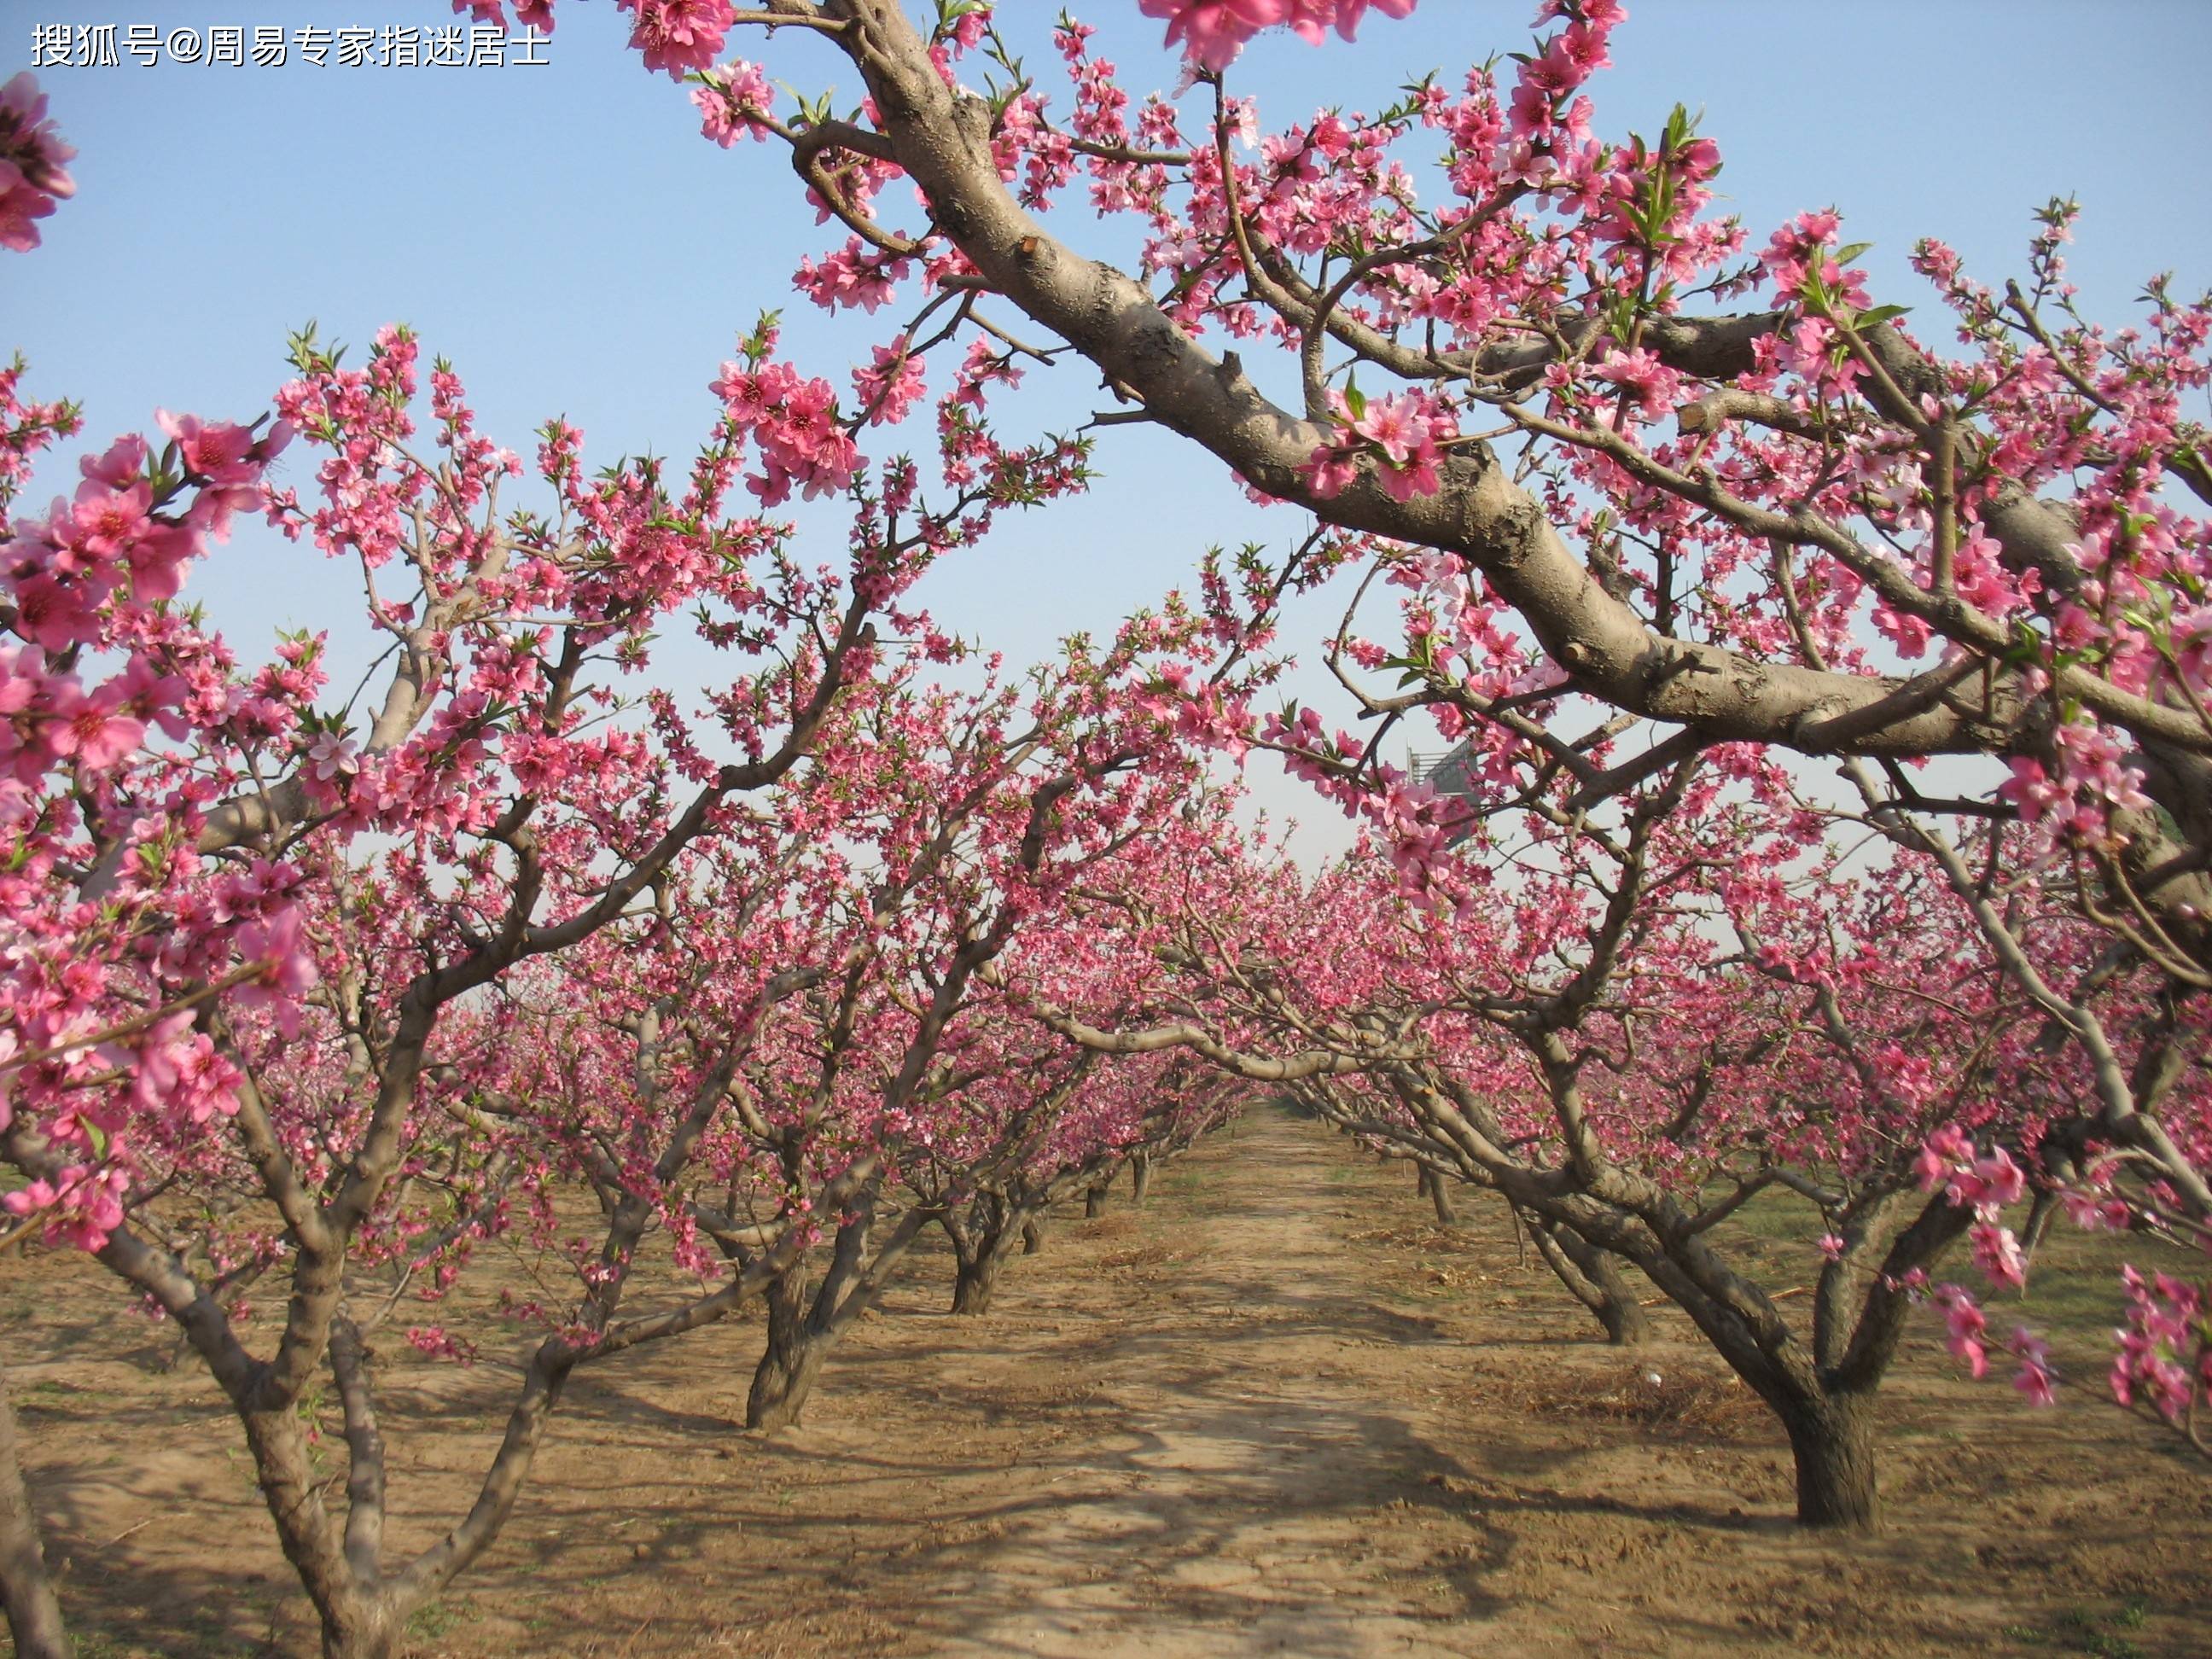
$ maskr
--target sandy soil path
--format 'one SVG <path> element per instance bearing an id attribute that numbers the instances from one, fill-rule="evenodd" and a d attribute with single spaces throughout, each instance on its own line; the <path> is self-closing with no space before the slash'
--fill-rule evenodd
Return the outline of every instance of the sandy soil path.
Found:
<path id="1" fill-rule="evenodd" d="M 1172 1295 L 1147 1308 L 1091 1360 L 1106 1403 L 1117 1408 L 1123 1432 L 1055 1476 L 1055 1501 L 950 1595 L 971 1607 L 1002 1609 L 943 1648 L 946 1653 L 1061 1656 L 1295 1653 L 1351 1656 L 1464 1650 L 1437 1641 L 1433 1618 L 1361 1565 L 1381 1566 L 1364 1516 L 1397 1473 L 1421 1485 L 1430 1458 L 1415 1413 L 1368 1375 L 1382 1356 L 1440 1340 L 1428 1325 L 1386 1308 L 1327 1224 L 1339 1201 L 1328 1177 L 1339 1165 L 1312 1127 L 1268 1113 L 1200 1161 L 1182 1248 L 1192 1259 Z"/>

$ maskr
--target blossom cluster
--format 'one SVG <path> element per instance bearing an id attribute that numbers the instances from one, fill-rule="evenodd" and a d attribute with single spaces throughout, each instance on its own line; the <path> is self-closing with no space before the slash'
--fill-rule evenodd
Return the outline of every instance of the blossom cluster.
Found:
<path id="1" fill-rule="evenodd" d="M 191 842 L 209 805 L 214 781 L 154 742 L 228 744 L 251 717 L 224 649 L 170 606 L 188 567 L 228 533 L 234 514 L 258 501 L 263 474 L 292 435 L 283 422 L 264 429 L 161 412 L 162 452 L 132 435 L 82 461 L 74 497 L 55 500 L 43 517 L 17 519 L 0 538 L 0 615 L 15 642 L 0 646 L 0 824 L 15 854 L 0 891 L 0 1131 L 19 1121 L 42 1141 L 40 1171 L 6 1202 L 56 1237 L 95 1249 L 118 1222 L 145 1140 L 185 1141 L 212 1115 L 234 1110 L 238 1073 L 187 1012 L 149 987 L 217 983 L 243 1018 L 258 1008 L 289 1028 L 315 971 L 303 952 L 294 875 L 264 862 L 209 872 L 195 858 Z M 16 402 L 11 380 L 4 409 L 18 456 L 59 428 L 53 410 Z"/>
<path id="2" fill-rule="evenodd" d="M 1167 21 L 1167 44 L 1182 43 L 1190 60 L 1216 73 L 1229 65 L 1250 38 L 1272 27 L 1289 27 L 1310 43 L 1318 44 L 1331 26 L 1347 41 L 1352 39 L 1370 3 L 1381 13 L 1397 19 L 1410 15 L 1418 0 L 1139 0 L 1144 15 Z"/>
<path id="3" fill-rule="evenodd" d="M 1316 495 L 1325 499 L 1339 495 L 1354 481 L 1362 458 L 1371 458 L 1375 479 L 1394 500 L 1403 501 L 1438 489 L 1437 465 L 1443 446 L 1459 434 L 1458 421 L 1448 406 L 1418 387 L 1400 393 L 1365 399 L 1357 392 L 1330 392 L 1329 408 L 1338 425 L 1334 440 L 1317 447 L 1309 461 L 1308 482 Z"/>
<path id="4" fill-rule="evenodd" d="M 14 76 L 0 89 L 0 247 L 21 252 L 38 247 L 41 237 L 34 222 L 52 213 L 58 200 L 71 197 L 75 185 L 65 167 L 76 152 L 60 138 L 57 126 L 47 116 L 47 99 L 28 71 Z"/>
<path id="5" fill-rule="evenodd" d="M 754 443 L 761 469 L 748 477 L 747 486 L 769 507 L 787 501 L 795 485 L 808 500 L 842 491 L 851 485 L 859 460 L 857 447 L 838 417 L 835 389 L 825 380 L 805 376 L 789 364 L 769 357 L 772 333 L 755 354 L 724 363 L 709 389 L 722 401 L 733 439 Z"/>
<path id="6" fill-rule="evenodd" d="M 2124 1407 L 2142 1403 L 2171 1425 L 2193 1425 L 2197 1413 L 2212 1405 L 2212 1311 L 2208 1311 L 2205 1290 L 2160 1273 L 2146 1276 L 2130 1266 L 2123 1271 L 2128 1306 L 2125 1326 L 2115 1333 L 2118 1347 L 2108 1377 L 2114 1396 Z"/>

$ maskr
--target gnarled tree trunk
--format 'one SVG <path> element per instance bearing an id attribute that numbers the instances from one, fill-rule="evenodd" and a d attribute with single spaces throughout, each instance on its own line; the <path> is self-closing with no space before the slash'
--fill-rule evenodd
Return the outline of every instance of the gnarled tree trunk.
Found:
<path id="1" fill-rule="evenodd" d="M 767 1315 L 767 1340 L 749 1389 L 745 1421 L 747 1429 L 772 1433 L 799 1421 L 825 1357 L 808 1313 L 806 1275 L 803 1261 L 769 1285 L 764 1299 Z"/>
<path id="2" fill-rule="evenodd" d="M 357 1596 L 340 1617 L 324 1613 L 322 1645 L 325 1659 L 391 1659 L 398 1652 L 404 1624 L 396 1611 L 377 1596 Z"/>
<path id="3" fill-rule="evenodd" d="M 1458 1218 L 1449 1181 L 1425 1165 L 1416 1165 L 1419 1174 L 1417 1187 L 1418 1194 L 1431 1200 L 1437 1224 L 1446 1226 L 1456 1226 Z"/>
<path id="4" fill-rule="evenodd" d="M 2059 1201 L 2056 1190 L 2043 1188 L 2035 1193 L 2028 1216 L 2020 1232 L 2019 1242 L 2025 1268 L 2032 1268 L 2037 1254 L 2047 1234 L 2058 1208 Z M 2026 1290 L 2023 1285 L 2021 1294 L 2025 1297 Z"/>
<path id="5" fill-rule="evenodd" d="M 1005 1225 L 970 1260 L 960 1262 L 957 1272 L 955 1291 L 951 1311 L 957 1315 L 980 1315 L 988 1312 L 1002 1269 L 1020 1235 L 1017 1225 Z"/>
<path id="6" fill-rule="evenodd" d="M 18 1659 L 70 1659 L 73 1651 L 44 1558 L 39 1526 L 20 1465 L 15 1417 L 8 1395 L 4 1369 L 0 1369 L 0 1593 Z"/>
<path id="7" fill-rule="evenodd" d="M 1596 1316 L 1612 1344 L 1625 1346 L 1639 1346 L 1650 1339 L 1650 1323 L 1633 1293 L 1605 1251 L 1595 1249 L 1571 1228 L 1529 1214 L 1523 1218 L 1542 1257 L 1571 1293 Z"/>
<path id="8" fill-rule="evenodd" d="M 974 1316 L 988 1312 L 1000 1272 L 1024 1231 L 1030 1213 L 1000 1195 L 979 1196 L 965 1222 L 948 1213 L 942 1223 L 953 1245 L 956 1260 L 955 1287 L 951 1311 L 956 1315 Z"/>
<path id="9" fill-rule="evenodd" d="M 265 1502 L 276 1525 L 280 1543 L 319 1615 L 325 1659 L 388 1659 L 396 1650 L 406 1611 L 357 1572 L 340 1540 L 338 1526 L 325 1505 L 301 1415 L 295 1407 L 240 1413 Z"/>
<path id="10" fill-rule="evenodd" d="M 1792 1401 L 1776 1407 L 1790 1442 L 1795 1465 L 1797 1521 L 1806 1527 L 1871 1530 L 1880 1526 L 1881 1514 L 1876 1480 L 1872 1398 L 1859 1395 L 1832 1395 L 1820 1401 Z"/>
<path id="11" fill-rule="evenodd" d="M 983 1254 L 972 1261 L 960 1262 L 957 1267 L 955 1288 L 951 1311 L 957 1316 L 978 1316 L 988 1312 L 1004 1258 L 1003 1254 L 994 1251 Z"/>
<path id="12" fill-rule="evenodd" d="M 766 1287 L 769 1336 L 748 1396 L 746 1428 L 770 1433 L 799 1421 L 830 1352 L 839 1338 L 876 1301 L 896 1262 L 936 1212 L 920 1207 L 908 1211 L 871 1254 L 869 1237 L 874 1219 L 874 1194 L 860 1198 L 838 1229 L 830 1263 L 810 1302 L 806 1294 L 803 1259 Z"/>
<path id="13" fill-rule="evenodd" d="M 1152 1167 L 1151 1153 L 1141 1150 L 1133 1154 L 1130 1162 L 1132 1175 L 1132 1202 L 1141 1206 L 1145 1202 L 1147 1195 Z"/>

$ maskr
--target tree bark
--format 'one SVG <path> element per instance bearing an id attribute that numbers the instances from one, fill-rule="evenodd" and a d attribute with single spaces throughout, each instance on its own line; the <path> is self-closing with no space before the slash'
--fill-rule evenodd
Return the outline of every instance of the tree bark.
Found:
<path id="1" fill-rule="evenodd" d="M 948 1214 L 942 1224 L 953 1245 L 956 1260 L 956 1279 L 951 1311 L 957 1316 L 978 1316 L 988 1311 L 1003 1266 L 1023 1234 L 1029 1216 L 1001 1194 L 979 1195 L 964 1223 Z"/>
<path id="2" fill-rule="evenodd" d="M 1142 1206 L 1147 1196 L 1152 1164 L 1150 1152 L 1140 1151 L 1133 1155 L 1131 1160 L 1132 1179 L 1132 1200 L 1134 1205 Z"/>
<path id="3" fill-rule="evenodd" d="M 808 1321 L 806 1275 L 801 1265 L 770 1283 L 764 1297 L 767 1316 L 767 1341 L 749 1391 L 745 1421 L 747 1429 L 774 1433 L 799 1421 L 819 1371 L 823 1355 Z"/>
<path id="4" fill-rule="evenodd" d="M 995 1279 L 995 1265 L 985 1259 L 971 1262 L 964 1261 L 957 1263 L 954 1290 L 950 1310 L 954 1316 L 979 1316 L 988 1311 Z"/>
<path id="5" fill-rule="evenodd" d="M 1457 1226 L 1458 1218 L 1449 1183 L 1441 1176 L 1425 1165 L 1419 1165 L 1418 1192 L 1431 1200 L 1437 1224 L 1445 1226 Z"/>
<path id="6" fill-rule="evenodd" d="M 2037 1253 L 2047 1235 L 2058 1207 L 2059 1200 L 2054 1191 L 2044 1189 L 2036 1193 L 2027 1218 L 2019 1234 L 2024 1270 L 2033 1267 Z M 2024 1286 L 2021 1294 L 2026 1296 Z"/>
<path id="7" fill-rule="evenodd" d="M 1026 1256 L 1041 1254 L 1044 1247 L 1046 1235 L 1044 1219 L 1041 1215 L 1032 1215 L 1024 1219 L 1022 1229 L 1023 1252 Z"/>
<path id="8" fill-rule="evenodd" d="M 1650 1336 L 1650 1323 L 1632 1291 L 1605 1252 L 1589 1244 L 1571 1228 L 1533 1217 L 1526 1218 L 1540 1253 L 1570 1292 L 1597 1318 L 1613 1346 L 1641 1346 Z"/>
<path id="9" fill-rule="evenodd" d="M 980 1316 L 988 1310 L 998 1279 L 1008 1251 L 1003 1243 L 994 1240 L 989 1246 L 977 1252 L 973 1258 L 957 1261 L 951 1313 L 961 1316 Z"/>
<path id="10" fill-rule="evenodd" d="M 803 1333 L 792 1342 L 781 1347 L 771 1345 L 757 1365 L 748 1395 L 746 1428 L 763 1433 L 775 1433 L 799 1423 L 817 1379 L 825 1355 L 823 1344 L 811 1334 Z"/>
<path id="11" fill-rule="evenodd" d="M 748 1396 L 746 1427 L 770 1433 L 798 1422 L 830 1352 L 844 1332 L 872 1305 L 889 1273 L 934 1212 L 923 1208 L 912 1209 L 872 1254 L 870 1247 L 875 1200 L 872 1193 L 862 1197 L 839 1226 L 830 1262 L 810 1300 L 803 1266 L 799 1264 L 767 1286 L 768 1340 Z"/>
<path id="12" fill-rule="evenodd" d="M 1795 1462 L 1797 1519 L 1801 1526 L 1874 1531 L 1881 1522 L 1870 1397 L 1843 1395 L 1823 1401 L 1790 1405 L 1778 1408 L 1790 1442 Z"/>
<path id="13" fill-rule="evenodd" d="M 327 1614 L 324 1620 L 322 1644 L 325 1659 L 390 1659 L 398 1652 L 402 1621 L 380 1602 L 363 1607 L 358 1613 L 337 1623 Z"/>
<path id="14" fill-rule="evenodd" d="M 0 1368 L 0 1591 L 18 1659 L 70 1659 L 73 1651 L 44 1557 L 39 1525 L 20 1464 L 16 1421 L 8 1392 L 4 1368 Z"/>
<path id="15" fill-rule="evenodd" d="M 1110 1191 L 1110 1176 L 1088 1188 L 1085 1193 L 1085 1213 L 1086 1220 L 1098 1218 L 1105 1212 Z"/>
<path id="16" fill-rule="evenodd" d="M 366 1587 L 348 1562 L 322 1494 L 297 1408 L 240 1413 L 264 1501 L 275 1522 L 282 1547 L 319 1614 L 325 1659 L 386 1659 L 396 1649 L 404 1612 L 392 1598 Z"/>

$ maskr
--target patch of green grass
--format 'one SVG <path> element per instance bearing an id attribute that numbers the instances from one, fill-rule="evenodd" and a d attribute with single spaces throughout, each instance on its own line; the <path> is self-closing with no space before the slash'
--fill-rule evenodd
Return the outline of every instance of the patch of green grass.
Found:
<path id="1" fill-rule="evenodd" d="M 1404 1287 L 1382 1285 L 1376 1288 L 1376 1293 L 1382 1301 L 1397 1306 L 1417 1307 L 1430 1304 L 1443 1298 L 1446 1293 L 1441 1290 L 1417 1287 Z"/>
<path id="2" fill-rule="evenodd" d="M 469 1616 L 465 1608 L 443 1601 L 434 1600 L 416 1609 L 407 1621 L 407 1634 L 415 1638 L 434 1640 L 447 1635 Z"/>
<path id="3" fill-rule="evenodd" d="M 2094 1659 L 2146 1659 L 2146 1649 L 2119 1632 L 2142 1629 L 2148 1619 L 2150 1608 L 2145 1597 L 2130 1597 L 2115 1610 L 2101 1611 L 2084 1607 L 2070 1609 L 2057 1616 L 2055 1630 L 2024 1625 L 2008 1626 L 2000 1632 L 2006 1639 L 2028 1645 L 2090 1656 Z"/>
<path id="4" fill-rule="evenodd" d="M 41 1380 L 23 1385 L 16 1390 L 16 1402 L 21 1408 L 53 1412 L 72 1407 L 96 1407 L 120 1403 L 124 1396 L 112 1391 L 79 1386 L 51 1380 Z"/>

